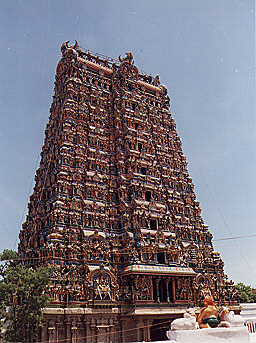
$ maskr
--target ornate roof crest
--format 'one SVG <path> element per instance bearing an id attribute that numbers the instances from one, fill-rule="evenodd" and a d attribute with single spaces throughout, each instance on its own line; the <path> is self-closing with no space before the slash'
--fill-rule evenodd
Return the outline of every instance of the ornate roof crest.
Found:
<path id="1" fill-rule="evenodd" d="M 134 64 L 134 58 L 132 52 L 128 52 L 127 51 L 126 56 L 127 57 L 121 58 L 121 56 L 119 56 L 119 61 L 122 63 L 126 62 L 130 64 Z"/>

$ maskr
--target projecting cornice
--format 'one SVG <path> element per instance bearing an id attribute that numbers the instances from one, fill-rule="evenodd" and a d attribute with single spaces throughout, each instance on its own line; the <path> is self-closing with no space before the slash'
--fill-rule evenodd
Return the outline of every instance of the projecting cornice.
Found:
<path id="1" fill-rule="evenodd" d="M 131 52 L 126 53 L 126 57 L 122 58 L 119 55 L 119 60 L 111 60 L 106 57 L 105 59 L 93 54 L 90 52 L 85 52 L 79 45 L 76 40 L 74 45 L 69 45 L 69 40 L 68 42 L 63 43 L 61 48 L 62 56 L 65 58 L 72 58 L 92 69 L 99 72 L 103 72 L 104 74 L 109 76 L 113 74 L 118 69 L 122 74 L 123 70 L 122 66 L 126 65 L 137 69 L 134 65 L 134 58 Z M 146 75 L 139 75 L 143 78 L 153 83 L 146 82 L 142 80 L 136 80 L 137 84 L 147 89 L 158 93 L 165 92 L 165 87 L 160 85 L 160 80 L 158 75 L 154 78 L 150 76 Z"/>

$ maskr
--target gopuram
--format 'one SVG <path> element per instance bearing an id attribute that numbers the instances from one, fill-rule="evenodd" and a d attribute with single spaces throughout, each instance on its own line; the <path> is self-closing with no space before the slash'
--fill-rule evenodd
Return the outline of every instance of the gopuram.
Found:
<path id="1" fill-rule="evenodd" d="M 200 304 L 206 294 L 212 295 L 217 303 L 236 305 L 236 296 L 231 281 L 227 280 L 220 255 L 213 249 L 212 236 L 202 218 L 201 211 L 187 167 L 186 161 L 170 108 L 170 99 L 158 76 L 153 77 L 143 73 L 135 66 L 132 52 L 117 60 L 82 50 L 77 41 L 73 46 L 66 42 L 61 47 L 62 57 L 58 64 L 56 72 L 55 91 L 46 130 L 40 165 L 35 177 L 35 186 L 28 205 L 28 215 L 20 233 L 19 255 L 30 265 L 55 265 L 56 269 L 49 291 L 52 301 L 51 306 L 44 310 L 46 324 L 40 337 L 43 342 L 64 342 L 113 343 L 161 340 L 161 328 L 169 326 L 172 319 L 182 316 L 186 307 Z"/>

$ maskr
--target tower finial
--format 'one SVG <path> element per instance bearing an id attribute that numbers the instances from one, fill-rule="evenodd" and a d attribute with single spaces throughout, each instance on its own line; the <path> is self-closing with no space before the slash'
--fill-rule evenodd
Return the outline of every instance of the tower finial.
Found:
<path id="1" fill-rule="evenodd" d="M 132 52 L 128 52 L 127 51 L 126 56 L 127 57 L 121 58 L 121 56 L 119 56 L 119 61 L 122 63 L 126 62 L 130 64 L 134 64 L 134 59 L 133 54 Z"/>
<path id="2" fill-rule="evenodd" d="M 75 40 L 75 44 L 71 45 L 69 45 L 69 42 L 71 41 L 67 41 L 62 44 L 61 49 L 62 55 L 65 56 L 68 51 L 71 52 L 72 52 L 73 49 L 73 52 L 77 53 L 79 57 L 83 57 L 84 53 L 85 53 L 81 48 L 77 40 Z"/>

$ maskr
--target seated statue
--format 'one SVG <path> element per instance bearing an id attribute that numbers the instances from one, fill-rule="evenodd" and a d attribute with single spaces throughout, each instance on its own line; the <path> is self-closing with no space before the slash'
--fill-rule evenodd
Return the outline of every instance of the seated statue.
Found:
<path id="1" fill-rule="evenodd" d="M 183 318 L 179 318 L 174 320 L 171 324 L 171 330 L 175 331 L 176 330 L 194 330 L 199 328 L 196 319 L 195 309 L 191 308 L 187 309 L 183 316 L 184 316 Z"/>
<path id="2" fill-rule="evenodd" d="M 171 327 L 166 333 L 170 343 L 197 343 L 201 342 L 208 343 L 219 343 L 224 342 L 245 343 L 249 343 L 249 333 L 247 328 L 243 324 L 243 318 L 240 316 L 235 314 L 226 307 L 217 308 L 214 301 L 213 297 L 208 295 L 204 300 L 205 307 L 201 309 L 196 322 L 195 314 L 196 310 L 194 309 L 188 309 L 184 314 L 184 318 L 177 319 L 172 322 Z M 196 330 L 198 323 L 200 328 L 205 328 L 205 330 Z"/>
<path id="3" fill-rule="evenodd" d="M 204 300 L 204 303 L 205 307 L 201 309 L 198 317 L 197 320 L 200 328 L 217 328 L 220 322 L 219 317 L 219 313 L 212 296 L 206 296 Z"/>
<path id="4" fill-rule="evenodd" d="M 230 310 L 226 307 L 222 307 L 220 314 L 220 321 L 219 327 L 243 327 L 245 322 L 245 320 L 241 315 L 237 315 L 232 311 L 228 311 Z"/>

